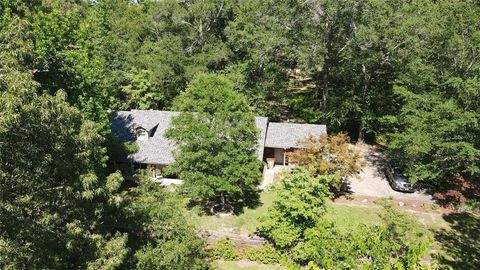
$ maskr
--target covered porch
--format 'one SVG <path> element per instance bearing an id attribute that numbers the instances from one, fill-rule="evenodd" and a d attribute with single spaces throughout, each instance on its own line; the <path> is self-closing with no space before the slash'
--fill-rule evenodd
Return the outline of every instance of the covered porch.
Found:
<path id="1" fill-rule="evenodd" d="M 266 147 L 264 151 L 264 158 L 263 158 L 267 163 L 268 164 L 273 161 L 273 165 L 280 165 L 284 166 L 288 165 L 288 153 L 294 150 L 292 149 L 288 148 L 280 148 Z"/>
<path id="2" fill-rule="evenodd" d="M 288 165 L 288 153 L 293 151 L 295 149 L 299 148 L 299 142 L 310 135 L 319 136 L 326 133 L 326 126 L 324 125 L 305 124 L 281 123 L 270 122 L 267 128 L 267 132 L 263 159 L 272 167 L 272 165 L 280 165 L 284 166 Z"/>

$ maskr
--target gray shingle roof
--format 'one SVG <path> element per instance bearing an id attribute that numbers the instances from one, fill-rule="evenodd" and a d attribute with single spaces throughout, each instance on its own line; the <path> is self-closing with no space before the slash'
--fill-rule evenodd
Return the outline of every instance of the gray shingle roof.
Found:
<path id="1" fill-rule="evenodd" d="M 255 117 L 256 125 L 259 130 L 259 136 L 257 144 L 258 153 L 259 157 L 259 160 L 263 160 L 264 146 L 265 148 L 264 144 L 266 139 L 266 135 L 268 122 L 268 118 L 266 117 Z"/>
<path id="2" fill-rule="evenodd" d="M 133 110 L 131 111 L 118 111 L 114 113 L 111 125 L 113 135 L 120 139 L 122 141 L 135 141 L 136 139 L 134 128 L 142 127 L 150 131 L 153 129 L 153 136 L 146 140 L 137 140 L 138 150 L 136 153 L 129 154 L 126 159 L 139 163 L 168 165 L 173 162 L 172 150 L 174 147 L 174 142 L 165 138 L 165 133 L 169 126 L 172 117 L 179 114 L 177 112 L 150 110 Z M 120 156 L 118 161 L 125 161 L 125 157 L 120 159 Z"/>
<path id="3" fill-rule="evenodd" d="M 326 125 L 302 124 L 285 123 L 281 123 L 269 122 L 267 130 L 267 134 L 265 143 L 265 147 L 274 148 L 282 148 L 286 149 L 290 148 L 294 148 L 298 146 L 298 141 L 306 137 L 311 134 L 312 135 L 318 136 L 322 134 L 326 134 Z"/>
<path id="4" fill-rule="evenodd" d="M 178 112 L 151 110 L 134 110 L 130 111 L 116 111 L 111 121 L 112 134 L 122 141 L 133 141 L 136 139 L 135 134 L 135 128 L 140 127 L 144 128 L 148 130 L 153 130 L 153 136 L 146 140 L 136 140 L 139 149 L 137 153 L 130 154 L 126 157 L 118 157 L 116 161 L 125 161 L 129 160 L 138 163 L 168 165 L 173 163 L 174 159 L 172 153 L 175 147 L 174 142 L 165 138 L 165 132 L 169 127 L 172 117 L 179 114 Z M 266 117 L 256 117 L 256 125 L 260 130 L 258 142 L 258 153 L 260 161 L 263 157 L 264 145 L 268 120 Z"/>

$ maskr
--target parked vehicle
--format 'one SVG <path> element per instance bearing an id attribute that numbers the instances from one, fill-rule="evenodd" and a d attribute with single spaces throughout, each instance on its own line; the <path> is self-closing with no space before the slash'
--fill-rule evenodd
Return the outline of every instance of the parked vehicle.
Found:
<path id="1" fill-rule="evenodd" d="M 387 163 L 385 170 L 385 175 L 389 183 L 393 190 L 402 192 L 413 193 L 415 190 L 415 185 L 409 182 L 408 181 L 401 173 L 401 169 L 397 166 L 394 160 L 389 160 Z"/>

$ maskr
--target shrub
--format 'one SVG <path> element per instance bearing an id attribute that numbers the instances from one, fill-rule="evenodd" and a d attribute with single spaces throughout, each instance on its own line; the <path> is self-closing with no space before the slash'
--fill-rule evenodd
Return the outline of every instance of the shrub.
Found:
<path id="1" fill-rule="evenodd" d="M 213 257 L 216 259 L 233 260 L 237 260 L 239 257 L 238 253 L 235 247 L 231 241 L 227 238 L 217 241 L 215 248 L 213 252 Z"/>
<path id="2" fill-rule="evenodd" d="M 267 244 L 257 248 L 253 248 L 246 250 L 245 255 L 246 258 L 252 261 L 256 261 L 259 262 L 266 264 L 272 264 L 279 263 L 281 257 L 280 255 L 271 244 Z"/>
<path id="3" fill-rule="evenodd" d="M 292 250 L 292 257 L 299 265 L 307 265 L 312 269 L 417 269 L 420 264 L 420 259 L 425 255 L 432 240 L 430 233 L 404 214 L 395 209 L 389 204 L 384 204 L 385 209 L 381 217 L 384 223 L 377 226 L 370 226 L 364 225 L 346 233 L 339 231 L 335 224 L 328 222 L 319 222 L 315 228 L 310 228 L 305 231 L 305 240 L 298 243 Z"/>
<path id="4" fill-rule="evenodd" d="M 290 163 L 299 165 L 309 169 L 313 176 L 324 175 L 331 175 L 336 174 L 340 176 L 336 181 L 330 183 L 331 188 L 335 191 L 339 191 L 341 184 L 341 179 L 358 174 L 364 164 L 362 157 L 360 152 L 352 148 L 349 144 L 349 137 L 343 133 L 330 136 L 326 135 L 316 136 L 311 135 L 299 141 L 300 148 L 292 152 L 288 153 L 288 159 Z"/>
<path id="5" fill-rule="evenodd" d="M 312 177 L 308 171 L 302 167 L 295 167 L 289 174 L 285 174 L 282 180 L 276 188 L 278 196 L 274 199 L 273 204 L 265 216 L 260 217 L 261 225 L 257 228 L 260 235 L 271 241 L 274 246 L 285 249 L 290 247 L 303 238 L 303 234 L 306 229 L 314 227 L 326 211 L 326 201 L 331 194 L 328 188 L 329 184 L 335 179 L 335 176 L 324 176 Z"/>

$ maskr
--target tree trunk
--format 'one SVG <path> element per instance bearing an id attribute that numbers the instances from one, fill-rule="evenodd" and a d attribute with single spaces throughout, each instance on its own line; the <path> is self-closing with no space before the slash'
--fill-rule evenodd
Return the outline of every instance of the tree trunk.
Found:
<path id="1" fill-rule="evenodd" d="M 328 81 L 329 69 L 329 65 L 325 58 L 325 61 L 323 67 L 323 85 L 322 104 L 322 122 L 323 124 L 327 124 L 327 110 L 328 90 Z"/>
<path id="2" fill-rule="evenodd" d="M 363 143 L 365 139 L 365 135 L 363 119 L 363 115 L 365 112 L 365 105 L 366 101 L 365 101 L 368 89 L 369 82 L 369 78 L 367 78 L 367 72 L 366 67 L 363 63 L 362 66 L 362 72 L 364 75 L 364 81 L 362 89 L 362 95 L 361 104 L 360 108 L 361 108 L 359 124 L 358 141 L 358 142 Z"/>
<path id="3" fill-rule="evenodd" d="M 365 133 L 363 129 L 363 125 L 362 120 L 360 120 L 359 127 L 358 137 L 358 141 L 359 143 L 363 143 L 364 141 Z"/>

